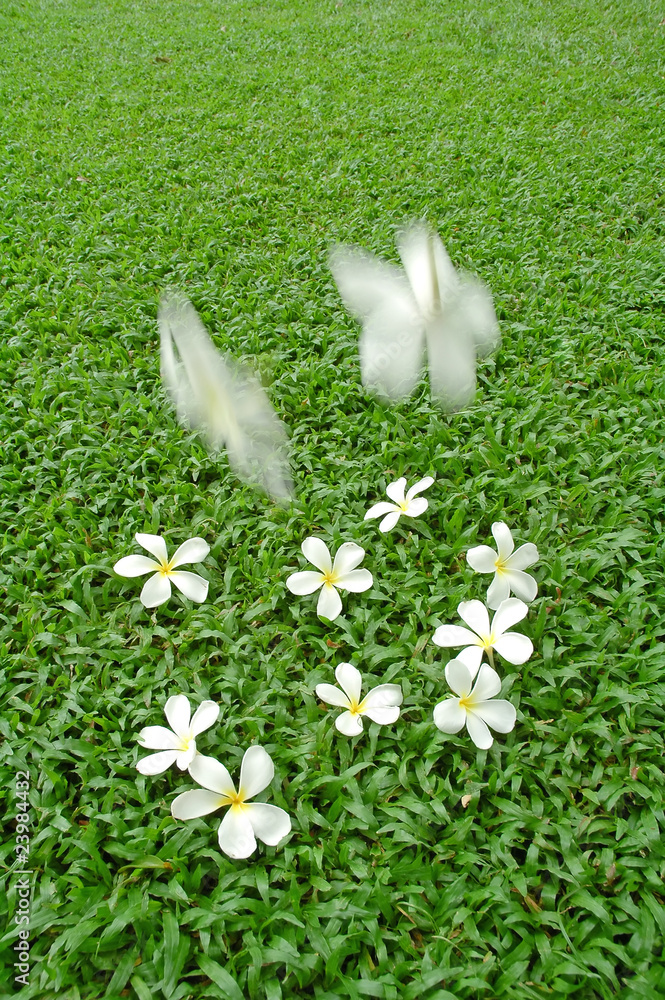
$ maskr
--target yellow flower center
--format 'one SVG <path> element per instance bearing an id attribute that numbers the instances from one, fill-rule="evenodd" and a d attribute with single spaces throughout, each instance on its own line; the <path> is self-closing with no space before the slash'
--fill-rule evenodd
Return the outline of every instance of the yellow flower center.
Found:
<path id="1" fill-rule="evenodd" d="M 407 501 L 404 501 L 399 503 L 399 507 L 402 513 L 407 513 L 409 505 Z"/>
<path id="2" fill-rule="evenodd" d="M 331 570 L 323 573 L 323 584 L 326 585 L 334 586 L 336 581 L 336 575 L 333 570 Z"/>
<path id="3" fill-rule="evenodd" d="M 499 557 L 495 561 L 495 568 L 496 572 L 500 575 L 505 572 L 505 561 Z"/>
<path id="4" fill-rule="evenodd" d="M 466 711 L 473 706 L 474 700 L 470 694 L 459 699 L 459 703 L 460 707 Z"/>
<path id="5" fill-rule="evenodd" d="M 229 804 L 231 808 L 237 811 L 242 811 L 244 807 L 244 798 L 240 791 L 227 795 L 227 804 Z"/>
<path id="6" fill-rule="evenodd" d="M 365 699 L 359 702 L 355 698 L 351 698 L 349 701 L 349 710 L 352 715 L 361 715 L 364 713 L 364 709 Z"/>
<path id="7" fill-rule="evenodd" d="M 171 561 L 165 561 L 167 562 L 162 561 L 159 568 L 158 572 L 163 576 L 168 576 L 172 573 L 172 568 Z"/>

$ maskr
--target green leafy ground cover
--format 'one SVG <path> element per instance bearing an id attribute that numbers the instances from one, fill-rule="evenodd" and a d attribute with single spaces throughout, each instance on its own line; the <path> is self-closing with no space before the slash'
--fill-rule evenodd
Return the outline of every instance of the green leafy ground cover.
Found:
<path id="1" fill-rule="evenodd" d="M 3 590 L 0 677 L 4 813 L 3 988 L 12 996 L 16 925 L 15 772 L 30 774 L 31 972 L 25 998 L 425 998 L 651 998 L 665 994 L 663 858 L 663 305 L 663 8 L 646 0 L 564 0 L 555 6 L 516 0 L 218 3 L 9 0 L 2 8 L 2 414 Z M 426 385 L 408 405 L 384 408 L 361 389 L 357 360 L 357 327 L 342 307 L 326 265 L 333 242 L 355 242 L 394 260 L 394 229 L 414 217 L 435 225 L 456 264 L 477 272 L 493 289 L 503 337 L 502 349 L 481 367 L 476 405 L 450 417 L 431 406 Z M 258 358 L 275 406 L 290 428 L 298 501 L 281 509 L 243 485 L 176 422 L 160 388 L 156 322 L 157 295 L 167 284 L 185 288 L 220 346 Z M 448 693 L 442 671 L 450 654 L 430 642 L 437 625 L 457 621 L 456 604 L 485 593 L 463 558 L 499 518 L 540 548 L 539 595 L 524 626 L 536 649 L 523 668 L 503 667 L 504 692 L 518 707 L 517 728 L 486 752 L 434 729 L 431 708 Z M 171 819 L 170 801 L 189 781 L 177 772 L 146 779 L 136 771 L 138 729 L 163 723 L 162 704 L 179 691 L 222 705 L 221 723 L 201 737 L 200 748 L 236 769 L 246 746 L 259 741 L 277 766 L 270 799 L 293 817 L 290 840 L 240 863 L 220 854 L 213 817 L 182 824 Z M 163 533 L 171 548 L 195 533 L 210 541 L 208 602 L 198 607 L 175 598 L 152 614 L 139 605 L 137 583 L 113 575 L 112 563 L 133 551 L 135 531 Z M 343 617 L 329 625 L 314 615 L 314 599 L 290 596 L 284 579 L 304 564 L 298 546 L 308 534 L 363 544 L 375 587 L 345 600 Z M 400 682 L 405 694 L 401 720 L 348 741 L 313 692 L 347 659 L 376 682 Z M 437 477 L 426 516 L 383 537 L 363 513 L 400 474 Z"/>

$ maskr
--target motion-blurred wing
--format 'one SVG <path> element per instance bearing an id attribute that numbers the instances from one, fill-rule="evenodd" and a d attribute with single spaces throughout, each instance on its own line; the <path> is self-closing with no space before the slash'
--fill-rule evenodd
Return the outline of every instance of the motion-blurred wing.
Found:
<path id="1" fill-rule="evenodd" d="M 430 317 L 443 308 L 448 300 L 457 293 L 458 277 L 450 259 L 438 235 L 434 233 L 423 223 L 414 223 L 398 235 L 398 249 L 415 298 L 424 317 Z"/>
<path id="2" fill-rule="evenodd" d="M 473 401 L 476 385 L 476 357 L 489 352 L 499 343 L 499 330 L 490 292 L 482 282 L 471 276 L 461 275 L 456 272 L 440 239 L 422 223 L 415 223 L 400 235 L 398 247 L 412 290 L 425 319 L 429 370 L 432 395 L 445 410 L 457 410 Z"/>
<path id="3" fill-rule="evenodd" d="M 252 373 L 229 355 L 220 353 L 214 346 L 191 303 L 185 297 L 164 295 L 159 310 L 160 347 L 162 378 L 176 407 L 180 422 L 201 429 L 212 452 L 226 448 L 230 465 L 240 478 L 260 486 L 276 499 L 288 499 L 293 495 L 286 450 L 287 436 L 285 427 L 275 413 L 264 391 Z"/>
<path id="4" fill-rule="evenodd" d="M 501 337 L 491 292 L 486 284 L 472 275 L 461 273 L 458 278 L 460 290 L 458 302 L 458 309 L 462 311 L 463 316 L 460 320 L 471 333 L 474 340 L 477 357 L 484 357 L 499 346 Z"/>
<path id="5" fill-rule="evenodd" d="M 447 310 L 445 314 L 439 313 L 427 324 L 427 345 L 431 392 L 433 397 L 443 409 L 450 411 L 457 410 L 469 404 L 474 398 L 476 386 L 475 361 L 475 348 L 473 340 L 465 326 L 463 312 L 454 306 Z"/>
<path id="6" fill-rule="evenodd" d="M 476 359 L 479 354 L 486 353 L 499 343 L 499 331 L 491 295 L 485 285 L 476 279 L 464 276 L 458 280 L 456 291 L 448 297 L 443 308 L 427 325 L 428 361 L 432 394 L 444 409 L 457 410 L 473 402 L 476 388 Z"/>
<path id="7" fill-rule="evenodd" d="M 332 254 L 330 266 L 341 296 L 348 309 L 361 321 L 363 326 L 359 343 L 360 364 L 363 384 L 368 390 L 385 399 L 395 401 L 408 398 L 417 384 L 422 367 L 424 343 L 424 324 L 408 282 L 400 270 L 369 255 L 351 248 L 341 247 Z"/>

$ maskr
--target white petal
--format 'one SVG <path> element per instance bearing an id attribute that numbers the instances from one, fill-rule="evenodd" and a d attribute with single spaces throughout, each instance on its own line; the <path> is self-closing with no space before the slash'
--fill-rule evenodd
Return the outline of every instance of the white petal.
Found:
<path id="1" fill-rule="evenodd" d="M 161 573 L 157 573 L 143 585 L 140 597 L 141 603 L 147 608 L 157 607 L 169 599 L 171 595 L 171 586 L 168 578 Z"/>
<path id="2" fill-rule="evenodd" d="M 400 708 L 396 706 L 375 706 L 364 710 L 363 714 L 376 723 L 382 725 L 394 723 L 400 717 Z"/>
<path id="3" fill-rule="evenodd" d="M 482 573 L 492 573 L 496 571 L 496 562 L 498 555 L 493 549 L 486 545 L 481 545 L 468 550 L 466 556 L 467 562 L 475 572 Z"/>
<path id="4" fill-rule="evenodd" d="M 181 751 L 177 754 L 176 761 L 178 768 L 183 771 L 189 768 L 190 765 L 197 755 L 196 741 L 191 739 L 186 750 Z"/>
<path id="5" fill-rule="evenodd" d="M 507 572 L 497 573 L 496 574 L 488 589 L 486 598 L 488 607 L 493 610 L 497 610 L 503 602 L 510 597 L 510 585 Z"/>
<path id="6" fill-rule="evenodd" d="M 209 553 L 209 545 L 203 538 L 195 537 L 184 542 L 176 551 L 170 563 L 172 568 L 189 563 L 198 563 L 203 561 Z"/>
<path id="7" fill-rule="evenodd" d="M 191 721 L 191 731 L 193 736 L 196 737 L 215 723 L 219 715 L 220 710 L 218 705 L 210 700 L 206 700 L 201 703 L 197 709 Z"/>
<path id="8" fill-rule="evenodd" d="M 221 850 L 233 859 L 243 859 L 250 856 L 256 848 L 256 840 L 247 810 L 241 807 L 231 807 L 226 813 L 219 828 L 218 839 Z"/>
<path id="9" fill-rule="evenodd" d="M 491 528 L 492 534 L 497 544 L 499 560 L 503 561 L 509 557 L 513 551 L 514 545 L 511 533 L 507 525 L 502 522 L 494 522 Z"/>
<path id="10" fill-rule="evenodd" d="M 147 557 L 140 555 L 130 555 L 121 559 L 114 565 L 113 569 L 118 575 L 129 578 L 137 577 L 161 569 L 160 565 Z"/>
<path id="11" fill-rule="evenodd" d="M 336 728 L 343 734 L 347 736 L 352 737 L 359 735 L 363 730 L 362 718 L 358 714 L 354 714 L 347 710 L 339 716 L 335 721 Z"/>
<path id="12" fill-rule="evenodd" d="M 347 572 L 342 575 L 337 576 L 335 585 L 341 589 L 351 592 L 363 592 L 371 588 L 373 581 L 372 573 L 365 569 L 359 569 Z"/>
<path id="13" fill-rule="evenodd" d="M 220 801 L 221 796 L 216 792 L 199 789 L 183 792 L 173 800 L 171 807 L 172 816 L 177 819 L 187 820 L 210 814 L 218 809 L 224 803 Z"/>
<path id="14" fill-rule="evenodd" d="M 363 519 L 367 520 L 382 516 L 389 513 L 397 511 L 399 516 L 400 510 L 395 504 L 383 501 L 375 504 L 368 510 Z"/>
<path id="15" fill-rule="evenodd" d="M 153 754 L 138 761 L 136 766 L 138 771 L 145 775 L 156 775 L 162 773 L 166 770 L 175 762 L 177 755 L 177 750 L 168 750 Z"/>
<path id="16" fill-rule="evenodd" d="M 478 675 L 471 697 L 474 709 L 477 702 L 486 701 L 499 693 L 501 686 L 501 682 L 498 674 L 492 667 L 487 664 L 483 664 L 480 669 Z"/>
<path id="17" fill-rule="evenodd" d="M 400 519 L 402 512 L 399 508 L 398 510 L 394 510 L 386 515 L 380 523 L 379 527 L 380 531 L 384 533 L 393 529 Z"/>
<path id="18" fill-rule="evenodd" d="M 470 670 L 464 663 L 457 658 L 450 661 L 446 666 L 445 671 L 445 675 L 447 682 L 456 695 L 460 698 L 468 697 L 472 687 L 472 679 Z"/>
<path id="19" fill-rule="evenodd" d="M 272 782 L 274 775 L 274 765 L 269 755 L 264 748 L 258 745 L 252 745 L 244 754 L 241 766 L 239 786 L 239 794 L 245 800 L 250 799 L 265 789 Z"/>
<path id="20" fill-rule="evenodd" d="M 395 684 L 382 684 L 371 690 L 362 702 L 363 710 L 365 713 L 369 709 L 400 706 L 403 700 L 403 694 L 400 686 Z"/>
<path id="21" fill-rule="evenodd" d="M 162 726 L 152 726 L 143 728 L 137 738 L 139 745 L 147 749 L 164 750 L 178 750 L 181 742 L 180 737 L 170 730 Z"/>
<path id="22" fill-rule="evenodd" d="M 473 713 L 480 717 L 487 725 L 498 732 L 505 733 L 512 731 L 516 722 L 516 709 L 510 702 L 500 699 L 496 699 L 488 702 L 480 702 L 474 705 L 472 709 Z"/>
<path id="23" fill-rule="evenodd" d="M 227 768 L 214 758 L 199 753 L 189 765 L 189 773 L 195 782 L 219 796 L 235 797 L 235 787 Z"/>
<path id="24" fill-rule="evenodd" d="M 317 697 L 326 703 L 334 706 L 348 708 L 350 704 L 348 697 L 338 688 L 329 684 L 323 683 L 316 686 L 315 690 Z"/>
<path id="25" fill-rule="evenodd" d="M 513 570 L 523 570 L 534 564 L 538 560 L 539 556 L 537 548 L 533 543 L 526 543 L 520 547 L 512 554 L 507 562 L 506 568 Z"/>
<path id="26" fill-rule="evenodd" d="M 479 639 L 475 632 L 460 626 L 450 625 L 443 625 L 437 628 L 433 636 L 433 642 L 438 645 L 444 647 L 450 647 L 466 645 L 478 645 Z"/>
<path id="27" fill-rule="evenodd" d="M 428 508 L 428 501 L 424 498 L 416 498 L 408 502 L 406 515 L 410 517 L 417 517 L 422 515 Z"/>
<path id="28" fill-rule="evenodd" d="M 529 638 L 520 634 L 512 632 L 507 632 L 494 642 L 494 649 L 505 659 L 509 662 L 515 665 L 519 665 L 527 661 L 533 652 L 533 644 Z"/>
<path id="29" fill-rule="evenodd" d="M 458 698 L 449 698 L 435 705 L 433 714 L 434 722 L 438 729 L 446 733 L 451 734 L 457 733 L 464 727 L 466 720 L 466 712 L 460 707 Z"/>
<path id="30" fill-rule="evenodd" d="M 209 583 L 197 574 L 185 571 L 177 570 L 169 574 L 169 578 L 181 592 L 186 597 L 194 602 L 201 603 L 206 599 L 208 591 Z"/>
<path id="31" fill-rule="evenodd" d="M 270 846 L 275 846 L 291 831 L 291 820 L 287 813 L 282 809 L 273 805 L 261 803 L 251 803 L 245 806 L 245 811 L 253 829 L 255 836 L 264 843 Z"/>
<path id="32" fill-rule="evenodd" d="M 470 710 L 467 713 L 466 724 L 469 735 L 476 746 L 481 749 L 489 749 L 493 743 L 493 737 L 484 721 L 476 714 Z"/>
<path id="33" fill-rule="evenodd" d="M 479 636 L 483 638 L 489 636 L 490 628 L 489 617 L 487 609 L 481 601 L 477 600 L 471 600 L 473 601 L 463 602 L 458 605 L 458 613 L 464 622 Z"/>
<path id="34" fill-rule="evenodd" d="M 136 533 L 135 538 L 137 542 L 154 556 L 161 565 L 165 565 L 168 560 L 167 548 L 164 539 L 160 536 L 143 533 Z"/>
<path id="35" fill-rule="evenodd" d="M 311 571 L 306 571 L 293 574 L 286 579 L 286 586 L 290 592 L 300 596 L 311 594 L 322 586 L 324 578 L 322 573 Z"/>
<path id="36" fill-rule="evenodd" d="M 535 579 L 523 571 L 506 568 L 502 575 L 508 583 L 510 589 L 515 595 L 519 599 L 528 604 L 535 599 L 537 595 L 537 583 Z"/>
<path id="37" fill-rule="evenodd" d="M 169 698 L 165 705 L 164 711 L 168 722 L 172 729 L 181 739 L 188 738 L 190 725 L 191 711 L 189 700 L 185 695 L 177 695 Z"/>
<path id="38" fill-rule="evenodd" d="M 364 556 L 365 552 L 363 548 L 355 543 L 351 542 L 346 542 L 341 545 L 336 554 L 333 565 L 333 574 L 337 580 L 354 570 L 360 563 Z"/>
<path id="39" fill-rule="evenodd" d="M 392 501 L 398 504 L 405 502 L 405 487 L 407 481 L 405 477 L 401 477 L 396 481 L 390 484 L 386 488 L 386 493 Z"/>
<path id="40" fill-rule="evenodd" d="M 335 670 L 335 676 L 338 683 L 347 696 L 350 702 L 359 702 L 361 693 L 362 679 L 360 672 L 352 665 L 348 663 L 340 663 Z"/>
<path id="41" fill-rule="evenodd" d="M 528 612 L 528 608 L 525 603 L 515 598 L 509 598 L 501 603 L 493 618 L 492 625 L 492 632 L 495 636 L 499 636 L 526 616 Z"/>
<path id="42" fill-rule="evenodd" d="M 338 617 L 342 609 L 342 602 L 340 596 L 333 586 L 329 584 L 325 584 L 321 590 L 317 605 L 317 612 L 318 616 L 333 621 Z"/>
<path id="43" fill-rule="evenodd" d="M 310 563 L 317 567 L 323 573 L 329 573 L 332 568 L 332 564 L 330 554 L 328 549 L 324 542 L 319 538 L 311 536 L 304 540 L 301 547 L 303 553 Z"/>
<path id="44" fill-rule="evenodd" d="M 431 486 L 434 482 L 434 478 L 428 476 L 416 482 L 408 491 L 405 498 L 407 502 L 411 500 L 420 493 Z"/>
<path id="45" fill-rule="evenodd" d="M 482 660 L 484 649 L 480 646 L 477 645 L 473 646 L 469 646 L 461 650 L 457 655 L 457 660 L 463 663 L 468 669 L 472 680 L 477 674 Z"/>

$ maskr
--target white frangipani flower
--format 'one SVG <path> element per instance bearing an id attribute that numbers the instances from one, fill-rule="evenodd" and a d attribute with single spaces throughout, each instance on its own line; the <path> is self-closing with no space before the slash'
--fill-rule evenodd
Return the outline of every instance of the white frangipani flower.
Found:
<path id="1" fill-rule="evenodd" d="M 146 608 L 154 608 L 167 601 L 171 595 L 170 580 L 190 600 L 200 603 L 206 600 L 209 583 L 197 574 L 176 569 L 179 565 L 201 562 L 209 553 L 209 545 L 200 537 L 191 538 L 183 543 L 169 561 L 166 545 L 162 537 L 152 534 L 136 533 L 135 537 L 137 542 L 154 556 L 157 561 L 141 555 L 130 555 L 119 560 L 114 566 L 114 571 L 121 576 L 133 578 L 149 573 L 155 573 L 144 585 L 140 595 L 140 600 Z"/>
<path id="2" fill-rule="evenodd" d="M 363 548 L 352 542 L 343 543 L 338 550 L 333 563 L 328 548 L 321 539 L 311 536 L 304 540 L 301 547 L 304 555 L 321 572 L 307 571 L 292 574 L 286 581 L 286 585 L 290 592 L 299 595 L 308 595 L 321 588 L 317 606 L 317 615 L 332 621 L 338 617 L 342 609 L 342 603 L 337 589 L 355 592 L 362 592 L 370 588 L 373 582 L 372 574 L 367 569 L 355 569 L 363 559 L 365 553 Z"/>
<path id="3" fill-rule="evenodd" d="M 467 561 L 474 571 L 481 573 L 495 573 L 487 593 L 488 608 L 496 610 L 503 601 L 509 598 L 511 591 L 519 599 L 527 603 L 533 601 L 537 595 L 537 582 L 533 577 L 523 571 L 537 561 L 539 557 L 537 547 L 532 543 L 526 543 L 514 551 L 514 544 L 510 530 L 504 522 L 494 522 L 490 528 L 497 544 L 498 552 L 486 545 L 477 546 L 467 551 Z"/>
<path id="4" fill-rule="evenodd" d="M 460 603 L 457 610 L 459 615 L 469 628 L 452 625 L 443 625 L 436 629 L 432 640 L 438 645 L 444 647 L 466 646 L 457 657 L 468 667 L 472 679 L 477 674 L 482 658 L 483 652 L 487 652 L 492 663 L 492 648 L 509 662 L 516 665 L 524 663 L 533 651 L 533 644 L 529 638 L 520 634 L 507 631 L 510 627 L 525 617 L 528 612 L 527 605 L 514 597 L 502 602 L 493 618 L 491 626 L 487 609 L 481 601 L 475 600 Z"/>
<path id="5" fill-rule="evenodd" d="M 325 683 L 317 685 L 315 690 L 318 697 L 326 703 L 347 709 L 335 721 L 336 728 L 346 736 L 358 736 L 363 730 L 363 715 L 380 725 L 395 722 L 398 718 L 403 697 L 400 685 L 390 684 L 382 684 L 373 689 L 361 700 L 362 677 L 359 671 L 349 663 L 340 663 L 335 671 L 335 676 L 340 688 Z"/>
<path id="6" fill-rule="evenodd" d="M 382 501 L 372 506 L 365 515 L 364 520 L 372 519 L 383 516 L 378 529 L 382 532 L 387 532 L 395 526 L 402 515 L 416 517 L 424 513 L 428 506 L 428 502 L 425 498 L 417 497 L 417 494 L 430 487 L 434 483 L 434 478 L 428 476 L 415 483 L 405 495 L 406 478 L 402 477 L 386 487 L 386 492 L 393 502 Z"/>
<path id="7" fill-rule="evenodd" d="M 285 810 L 272 805 L 247 801 L 268 787 L 274 776 L 274 766 L 268 753 L 261 746 L 253 745 L 245 752 L 241 765 L 239 786 L 237 791 L 226 767 L 213 758 L 199 755 L 193 760 L 189 768 L 190 775 L 203 788 L 182 793 L 173 801 L 171 809 L 173 818 L 187 820 L 203 816 L 230 805 L 219 827 L 218 839 L 221 850 L 233 859 L 242 859 L 251 855 L 256 848 L 256 838 L 270 846 L 275 846 L 291 831 L 291 821 Z"/>
<path id="8" fill-rule="evenodd" d="M 190 721 L 191 709 L 188 698 L 184 695 L 177 695 L 169 698 L 165 706 L 165 714 L 171 729 L 161 726 L 151 726 L 143 728 L 137 737 L 140 747 L 162 751 L 139 760 L 136 766 L 140 773 L 147 775 L 154 775 L 162 773 L 175 762 L 181 770 L 187 769 L 197 754 L 196 737 L 215 723 L 219 715 L 219 708 L 214 702 L 206 700 L 201 703 Z"/>
<path id="9" fill-rule="evenodd" d="M 481 749 L 488 749 L 494 743 L 490 728 L 502 733 L 510 732 L 514 728 L 516 720 L 516 709 L 510 702 L 500 699 L 493 700 L 500 690 L 501 682 L 495 670 L 487 664 L 482 664 L 474 686 L 472 674 L 467 665 L 457 658 L 447 664 L 444 675 L 455 695 L 437 704 L 433 711 L 435 725 L 442 731 L 449 734 L 458 733 L 465 725 L 474 744 Z"/>

